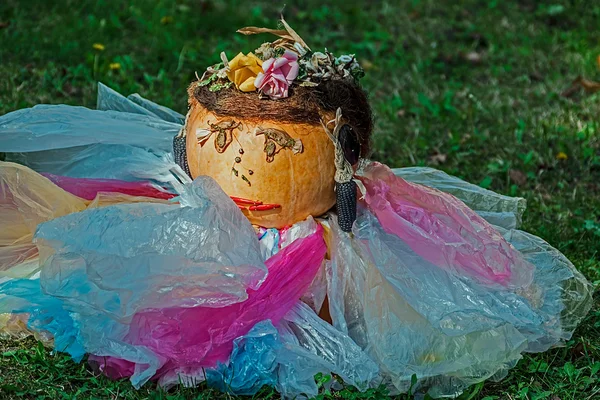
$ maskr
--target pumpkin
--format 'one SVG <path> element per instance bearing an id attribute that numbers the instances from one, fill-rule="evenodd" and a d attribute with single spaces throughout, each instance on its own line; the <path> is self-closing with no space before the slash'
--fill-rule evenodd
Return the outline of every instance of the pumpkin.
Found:
<path id="1" fill-rule="evenodd" d="M 203 174 L 214 178 L 229 196 L 264 203 L 265 207 L 246 207 L 242 210 L 253 224 L 269 228 L 281 228 L 305 219 L 310 215 L 318 216 L 328 211 L 335 204 L 334 177 L 335 171 L 333 143 L 321 126 L 316 124 L 289 123 L 232 116 L 219 116 L 208 110 L 199 102 L 192 100 L 186 126 L 186 153 L 190 173 L 193 178 Z"/>

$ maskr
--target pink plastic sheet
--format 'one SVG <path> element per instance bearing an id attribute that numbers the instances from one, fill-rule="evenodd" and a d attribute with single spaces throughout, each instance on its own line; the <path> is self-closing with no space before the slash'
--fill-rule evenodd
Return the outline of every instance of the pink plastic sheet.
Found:
<path id="1" fill-rule="evenodd" d="M 101 179 L 75 178 L 55 175 L 47 173 L 42 173 L 42 175 L 64 190 L 86 200 L 93 200 L 97 197 L 99 193 L 120 193 L 132 196 L 154 198 L 167 200 L 177 196 L 168 192 L 147 181 L 139 181 L 131 182 L 113 179 Z"/>
<path id="2" fill-rule="evenodd" d="M 269 319 L 276 325 L 308 288 L 322 264 L 326 253 L 326 247 L 323 237 L 323 229 L 319 226 L 316 232 L 289 245 L 267 261 L 268 275 L 263 284 L 256 290 L 248 289 L 248 300 L 220 308 L 209 307 L 153 309 L 137 313 L 132 320 L 129 332 L 125 341 L 135 345 L 145 346 L 166 361 L 157 377 L 175 369 L 187 368 L 214 367 L 219 362 L 225 362 L 231 354 L 234 339 L 244 335 L 258 322 Z M 133 374 L 135 367 L 134 363 L 110 357 L 106 358 L 90 356 L 90 360 L 98 365 L 104 373 L 114 378 L 129 376 Z"/>
<path id="3" fill-rule="evenodd" d="M 432 188 L 408 182 L 397 176 L 385 165 L 378 163 L 371 163 L 365 170 L 362 181 L 366 189 L 364 199 L 369 208 L 376 216 L 386 232 L 396 235 L 408 244 L 413 251 L 428 261 L 440 267 L 453 269 L 462 274 L 466 273 L 483 283 L 498 284 L 508 287 L 526 287 L 533 279 L 533 265 L 526 261 L 490 224 L 455 197 Z"/>

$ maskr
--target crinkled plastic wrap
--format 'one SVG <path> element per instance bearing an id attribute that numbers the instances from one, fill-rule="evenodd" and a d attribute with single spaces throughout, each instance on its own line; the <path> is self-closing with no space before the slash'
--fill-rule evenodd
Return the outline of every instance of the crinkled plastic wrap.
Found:
<path id="1" fill-rule="evenodd" d="M 26 165 L 38 172 L 78 178 L 118 179 L 127 181 L 148 180 L 177 191 L 181 190 L 182 184 L 189 183 L 190 179 L 175 162 L 171 153 L 173 136 L 181 129 L 184 119 L 182 115 L 144 99 L 137 95 L 132 95 L 127 98 L 99 83 L 98 90 L 98 110 L 63 105 L 53 106 L 44 105 L 16 111 L 0 117 L 0 152 L 6 153 L 6 160 Z"/>
<path id="2" fill-rule="evenodd" d="M 90 362 L 112 378 L 129 377 L 136 388 L 153 378 L 166 387 L 180 382 L 192 386 L 206 377 L 211 385 L 238 394 L 254 394 L 263 384 L 274 385 L 287 399 L 316 396 L 315 373 L 334 373 L 362 390 L 383 383 L 394 393 L 408 391 L 413 374 L 419 378 L 415 388 L 434 397 L 455 395 L 469 385 L 490 377 L 498 380 L 527 352 L 543 351 L 567 339 L 590 308 L 592 287 L 562 254 L 539 238 L 518 230 L 526 201 L 503 196 L 429 168 L 390 169 L 374 162 L 359 172 L 362 199 L 352 236 L 339 230 L 335 215 L 326 220 L 309 218 L 283 230 L 256 230 L 212 179 L 200 177 L 193 184 L 173 159 L 170 146 L 185 117 L 134 94 L 126 98 L 100 84 L 97 110 L 64 106 L 40 106 L 0 116 L 0 152 L 7 152 L 7 159 L 28 165 L 36 171 L 64 176 L 54 181 L 87 200 L 72 195 L 24 167 L 0 163 L 0 220 L 12 228 L 0 231 L 0 323 L 10 335 L 18 335 L 24 323 L 42 339 L 79 360 L 88 352 Z M 101 186 L 77 187 L 79 180 L 70 178 L 116 179 L 108 193 Z M 315 312 L 323 306 L 326 293 L 333 326 L 320 319 Z M 181 196 L 169 201 L 155 184 Z M 35 229 L 40 258 L 30 240 Z"/>
<path id="3" fill-rule="evenodd" d="M 102 83 L 98 83 L 97 109 L 104 111 L 117 111 L 145 115 L 158 118 L 168 122 L 183 125 L 185 121 L 185 116 L 170 109 L 143 98 L 138 94 L 133 94 L 125 97 Z"/>
<path id="4" fill-rule="evenodd" d="M 69 352 L 77 360 L 86 352 L 102 357 L 112 357 L 125 360 L 136 365 L 131 374 L 134 385 L 139 386 L 152 377 L 167 360 L 145 346 L 126 340 L 132 319 L 137 313 L 152 307 L 178 307 L 182 310 L 201 305 L 212 310 L 206 314 L 219 317 L 214 308 L 241 302 L 247 298 L 247 291 L 260 285 L 267 273 L 253 228 L 236 206 L 212 179 L 203 176 L 187 187 L 179 199 L 179 205 L 150 204 L 131 204 L 92 209 L 58 218 L 39 226 L 36 239 L 41 249 L 43 269 L 40 280 L 12 280 L 0 285 L 0 291 L 5 295 L 0 302 L 0 312 L 30 313 L 29 326 L 38 331 L 47 331 L 54 335 L 56 349 Z"/>
<path id="5" fill-rule="evenodd" d="M 343 378 L 346 382 L 364 390 L 372 383 L 377 382 L 378 374 L 378 367 L 350 338 L 335 329 L 317 316 L 309 307 L 302 303 L 296 303 L 276 330 L 270 320 L 259 322 L 246 336 L 234 340 L 234 347 L 229 361 L 215 369 L 207 369 L 207 379 L 210 385 L 237 395 L 254 395 L 264 385 L 275 386 L 284 398 L 315 397 L 319 391 L 314 379 L 317 373 L 329 374 L 334 373 Z"/>
<path id="6" fill-rule="evenodd" d="M 166 200 L 175 197 L 176 195 L 168 192 L 160 187 L 144 181 L 130 182 L 111 179 L 103 179 L 75 178 L 44 173 L 43 175 L 64 190 L 86 200 L 93 200 L 101 193 L 119 193 L 137 197 L 141 197 L 156 198 Z"/>
<path id="7" fill-rule="evenodd" d="M 4 132 L 0 136 L 0 148 L 4 153 L 42 151 L 101 143 L 106 144 L 122 144 L 138 146 L 144 142 L 146 148 L 169 152 L 172 146 L 172 139 L 178 132 L 181 127 L 179 123 L 168 122 L 154 116 L 128 112 L 92 110 L 88 108 L 62 105 L 38 105 L 33 107 L 15 111 L 0 117 L 0 129 Z"/>
<path id="8" fill-rule="evenodd" d="M 539 238 L 520 231 L 495 227 L 518 256 L 535 267 L 531 282 L 514 288 L 493 285 L 457 270 L 433 263 L 401 237 L 388 231 L 383 224 L 391 222 L 380 217 L 368 207 L 361 209 L 352 237 L 339 230 L 334 215 L 328 229 L 331 259 L 328 272 L 328 294 L 330 311 L 335 328 L 350 335 L 379 365 L 384 379 L 396 392 L 405 392 L 410 386 L 413 373 L 419 378 L 418 389 L 427 390 L 433 397 L 456 394 L 469 385 L 490 377 L 499 378 L 519 360 L 523 351 L 542 351 L 570 337 L 574 328 L 588 312 L 591 305 L 591 286 L 561 254 Z M 411 192 L 421 207 L 428 204 L 427 195 L 439 196 L 426 191 Z M 413 210 L 405 217 L 418 228 L 422 214 Z M 367 199 L 370 191 L 379 189 L 367 182 Z M 401 204 L 393 210 L 402 213 Z"/>
<path id="9" fill-rule="evenodd" d="M 262 253 L 264 258 L 267 259 L 298 239 L 305 237 L 313 233 L 317 230 L 317 222 L 310 215 L 306 220 L 298 222 L 287 228 L 280 230 L 273 228 L 268 229 L 262 228 L 258 228 L 258 235 Z M 319 270 L 310 286 L 300 299 L 307 304 L 317 312 L 322 308 L 327 292 L 326 269 L 324 263 Z"/>
<path id="10" fill-rule="evenodd" d="M 499 194 L 445 173 L 445 172 L 431 168 L 423 167 L 408 167 L 402 168 L 391 169 L 394 174 L 408 181 L 437 189 L 455 196 L 465 203 L 467 207 L 475 211 L 493 225 L 501 226 L 507 229 L 513 229 L 519 227 L 526 208 L 526 203 L 525 199 L 517 197 L 511 197 Z"/>
<path id="11" fill-rule="evenodd" d="M 22 153 L 10 153 L 6 154 L 6 160 L 25 165 L 38 172 L 78 178 L 113 179 L 128 181 L 150 181 L 173 190 L 180 190 L 183 183 L 189 183 L 191 180 L 175 162 L 171 153 L 155 153 L 143 148 L 126 145 L 116 145 L 95 144 L 87 146 L 82 146 L 53 150 Z"/>
<path id="12" fill-rule="evenodd" d="M 529 339 L 527 351 L 532 352 L 542 352 L 547 350 L 551 347 L 570 339 L 575 329 L 592 307 L 592 297 L 594 288 L 566 257 L 559 251 L 540 238 L 526 232 L 515 229 L 507 229 L 497 226 L 498 231 L 502 233 L 503 237 L 521 253 L 525 259 L 532 263 L 536 268 L 532 285 L 517 292 L 521 296 L 527 299 L 538 314 L 542 316 L 545 333 L 536 340 Z"/>
<path id="13" fill-rule="evenodd" d="M 150 307 L 135 314 L 125 339 L 127 343 L 143 347 L 153 352 L 162 361 L 163 367 L 157 375 L 168 374 L 174 370 L 194 370 L 214 366 L 227 360 L 233 348 L 233 340 L 249 332 L 255 324 L 265 319 L 277 324 L 292 307 L 306 290 L 322 263 L 326 252 L 326 248 L 321 228 L 314 233 L 304 238 L 299 239 L 269 259 L 267 265 L 269 273 L 263 284 L 256 290 L 248 289 L 248 297 L 243 301 L 228 305 L 224 303 L 220 304 L 218 309 L 205 306 L 186 308 L 180 306 L 170 307 Z M 94 356 L 93 360 L 99 364 L 101 369 L 109 369 L 119 377 L 132 375 L 140 366 L 123 357 L 114 357 L 106 359 Z"/>
<path id="14" fill-rule="evenodd" d="M 523 259 L 515 249 L 511 247 L 491 225 L 462 202 L 449 194 L 421 185 L 410 183 L 397 176 L 387 167 L 378 163 L 372 163 L 366 168 L 362 177 L 362 182 L 366 188 L 364 199 L 372 213 L 376 215 L 386 232 L 393 234 L 399 238 L 418 254 L 439 267 L 446 268 L 467 274 L 484 283 L 513 287 L 527 286 L 531 281 L 534 267 Z"/>
<path id="15" fill-rule="evenodd" d="M 145 203 L 129 204 L 90 209 L 54 220 L 39 226 L 36 236 L 37 246 L 48 255 L 42 261 L 41 285 L 48 294 L 73 301 L 119 320 L 129 318 L 137 311 L 143 308 L 176 306 L 185 307 L 231 304 L 246 299 L 246 287 L 256 288 L 265 277 L 266 271 L 252 226 L 212 178 L 200 177 L 178 198 L 181 206 Z"/>
<path id="16" fill-rule="evenodd" d="M 21 315 L 20 319 L 24 320 L 27 314 L 27 328 L 41 335 L 47 341 L 52 338 L 55 350 L 69 353 L 74 360 L 79 362 L 86 353 L 79 333 L 76 328 L 76 322 L 63 301 L 59 298 L 47 295 L 41 289 L 39 279 L 15 279 L 0 284 L 0 293 L 4 294 L 0 298 L 0 312 Z"/>
<path id="17" fill-rule="evenodd" d="M 80 211 L 86 208 L 86 204 L 79 198 L 70 194 L 59 188 L 49 180 L 26 167 L 14 163 L 0 162 L 0 219 L 1 223 L 0 236 L 0 276 L 11 268 L 26 261 L 38 258 L 38 249 L 32 242 L 34 232 L 39 224 L 57 217 Z"/>

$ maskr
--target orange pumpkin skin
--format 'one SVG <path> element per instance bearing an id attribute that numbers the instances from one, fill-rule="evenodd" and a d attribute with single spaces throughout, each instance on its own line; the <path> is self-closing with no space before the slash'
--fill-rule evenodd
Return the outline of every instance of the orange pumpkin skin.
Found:
<path id="1" fill-rule="evenodd" d="M 306 219 L 309 215 L 318 216 L 328 211 L 335 203 L 334 180 L 335 169 L 333 144 L 321 126 L 306 124 L 283 123 L 275 121 L 267 121 L 230 116 L 217 116 L 196 101 L 191 101 L 190 113 L 186 125 L 186 148 L 188 165 L 193 178 L 202 175 L 211 176 L 229 196 L 260 201 L 266 204 L 279 204 L 279 208 L 263 211 L 242 210 L 252 224 L 268 228 L 282 228 Z M 282 141 L 275 143 L 264 133 L 267 128 L 285 132 L 292 141 L 300 139 L 302 143 L 302 152 L 278 144 Z M 220 147 L 217 140 L 218 130 L 213 129 L 210 134 L 202 130 L 211 130 L 211 124 L 237 127 L 225 132 L 230 132 L 225 146 Z M 272 154 L 273 145 L 278 153 Z M 269 149 L 272 155 L 268 161 L 268 153 Z"/>

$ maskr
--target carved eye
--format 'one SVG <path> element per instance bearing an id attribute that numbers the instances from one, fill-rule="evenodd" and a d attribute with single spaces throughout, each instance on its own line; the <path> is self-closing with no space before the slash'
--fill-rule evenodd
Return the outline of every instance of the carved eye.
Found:
<path id="1" fill-rule="evenodd" d="M 341 127 L 338 138 L 340 144 L 343 150 L 345 158 L 351 165 L 355 165 L 359 161 L 360 155 L 360 142 L 358 141 L 358 137 L 350 125 L 346 124 Z"/>

